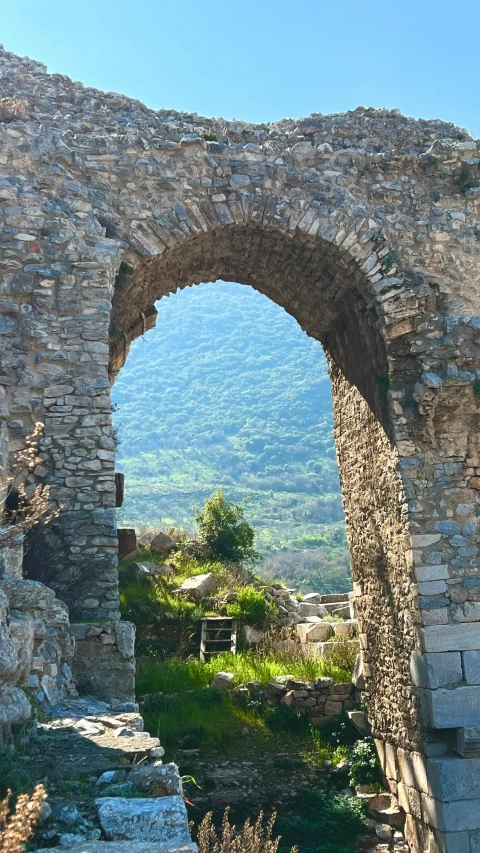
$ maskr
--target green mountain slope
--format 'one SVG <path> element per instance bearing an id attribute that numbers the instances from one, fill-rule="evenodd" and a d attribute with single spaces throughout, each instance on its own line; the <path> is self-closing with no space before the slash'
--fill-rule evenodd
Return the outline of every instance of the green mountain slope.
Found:
<path id="1" fill-rule="evenodd" d="M 193 527 L 193 509 L 220 486 L 230 500 L 248 499 L 247 516 L 258 530 L 258 545 L 265 550 L 287 547 L 301 549 L 325 545 L 341 550 L 345 564 L 344 523 L 334 445 L 330 385 L 322 347 L 303 333 L 296 321 L 281 308 L 249 287 L 220 282 L 187 289 L 158 302 L 159 315 L 156 328 L 135 342 L 114 387 L 115 419 L 120 441 L 117 467 L 126 474 L 126 499 L 118 523 L 137 526 L 164 525 Z"/>

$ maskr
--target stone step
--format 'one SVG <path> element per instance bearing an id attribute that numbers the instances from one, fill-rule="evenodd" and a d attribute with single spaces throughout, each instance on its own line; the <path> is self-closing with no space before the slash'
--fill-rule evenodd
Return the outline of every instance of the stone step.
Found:
<path id="1" fill-rule="evenodd" d="M 132 841 L 97 841 L 95 842 L 75 843 L 70 846 L 66 846 L 42 849 L 42 853 L 198 853 L 197 845 L 192 842 L 183 846 L 172 846 L 167 844 Z"/>

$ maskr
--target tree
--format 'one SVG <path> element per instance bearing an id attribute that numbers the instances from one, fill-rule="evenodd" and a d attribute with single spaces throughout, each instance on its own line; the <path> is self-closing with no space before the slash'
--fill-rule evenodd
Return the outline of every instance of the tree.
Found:
<path id="1" fill-rule="evenodd" d="M 224 496 L 222 491 L 218 490 L 214 496 L 206 500 L 203 510 L 197 510 L 195 517 L 199 529 L 201 542 L 207 547 L 212 557 L 221 560 L 234 563 L 239 563 L 256 560 L 259 556 L 253 547 L 255 538 L 255 530 L 244 518 L 244 511 L 243 507 L 227 500 Z"/>

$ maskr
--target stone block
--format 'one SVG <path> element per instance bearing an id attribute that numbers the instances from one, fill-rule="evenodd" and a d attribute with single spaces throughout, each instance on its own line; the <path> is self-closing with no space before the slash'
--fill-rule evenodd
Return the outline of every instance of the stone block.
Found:
<path id="1" fill-rule="evenodd" d="M 480 724 L 480 685 L 478 686 L 460 686 L 451 691 L 441 688 L 437 690 L 425 690 L 426 709 L 429 717 L 430 725 L 434 728 L 442 729 L 449 728 L 474 727 Z"/>
<path id="2" fill-rule="evenodd" d="M 301 623 L 296 626 L 296 630 L 301 642 L 303 643 L 324 642 L 330 639 L 334 635 L 332 624 L 328 622 L 318 622 L 316 623 Z"/>
<path id="3" fill-rule="evenodd" d="M 435 534 L 415 534 L 411 537 L 413 549 L 420 549 L 428 547 L 440 541 L 441 537 L 440 532 Z"/>
<path id="4" fill-rule="evenodd" d="M 429 794 L 436 799 L 445 802 L 445 801 L 480 799 L 480 759 L 463 759 L 458 756 L 452 755 L 427 759 L 426 767 L 428 776 Z"/>
<path id="5" fill-rule="evenodd" d="M 429 653 L 422 655 L 417 652 L 413 652 L 411 656 L 410 668 L 413 682 L 416 686 L 434 689 L 449 686 L 453 686 L 459 683 L 463 680 L 463 676 L 460 652 Z"/>
<path id="6" fill-rule="evenodd" d="M 467 684 L 476 685 L 480 685 L 480 651 L 465 651 L 462 656 L 463 658 L 465 677 Z"/>
<path id="7" fill-rule="evenodd" d="M 444 832 L 460 832 L 480 829 L 480 799 L 474 799 L 444 802 L 422 793 L 422 810 L 424 821 L 430 826 Z"/>
<path id="8" fill-rule="evenodd" d="M 188 578 L 184 581 L 178 589 L 178 592 L 196 600 L 202 599 L 215 591 L 216 587 L 216 579 L 214 573 L 207 573 Z"/>
<path id="9" fill-rule="evenodd" d="M 463 832 L 449 832 L 447 833 L 437 832 L 435 838 L 438 849 L 438 853 L 480 853 L 480 845 L 477 852 L 475 847 L 470 848 L 470 834 L 467 830 Z"/>
<path id="10" fill-rule="evenodd" d="M 412 752 L 399 748 L 397 751 L 397 756 L 400 780 L 407 786 L 428 794 L 429 792 L 426 763 L 424 756 L 420 753 Z"/>
<path id="11" fill-rule="evenodd" d="M 429 596 L 433 596 L 445 593 L 447 589 L 446 584 L 444 580 L 433 580 L 429 581 L 418 582 L 418 591 L 420 595 Z"/>
<path id="12" fill-rule="evenodd" d="M 421 632 L 425 651 L 430 652 L 461 651 L 480 649 L 480 623 L 463 623 L 461 624 L 441 626 L 434 625 L 423 628 Z"/>
<path id="13" fill-rule="evenodd" d="M 416 580 L 420 582 L 439 581 L 448 579 L 449 576 L 448 571 L 448 565 L 443 564 L 441 565 L 434 565 L 416 566 L 415 571 Z"/>
<path id="14" fill-rule="evenodd" d="M 174 546 L 174 541 L 172 537 L 162 532 L 158 532 L 151 540 L 150 543 L 150 547 L 156 551 L 163 554 L 167 554 L 171 551 Z"/>
<path id="15" fill-rule="evenodd" d="M 480 727 L 471 727 L 469 728 L 460 728 L 457 730 L 456 751 L 464 758 L 480 758 Z"/>
<path id="16" fill-rule="evenodd" d="M 218 690 L 222 690 L 231 689 L 233 686 L 233 682 L 235 677 L 234 673 L 224 672 L 218 672 L 214 677 L 211 683 L 212 689 Z"/>
<path id="17" fill-rule="evenodd" d="M 138 791 L 152 797 L 160 797 L 177 795 L 181 796 L 183 792 L 182 782 L 177 765 L 172 763 L 165 765 L 160 762 L 151 765 L 143 763 L 134 766 L 129 775 L 128 780 L 134 787 Z"/>
<path id="18" fill-rule="evenodd" d="M 98 798 L 95 802 L 101 827 L 107 840 L 126 840 L 168 844 L 173 848 L 189 844 L 190 840 L 186 808 L 181 796 L 168 796 L 159 798 L 149 798 L 127 799 L 119 797 Z"/>

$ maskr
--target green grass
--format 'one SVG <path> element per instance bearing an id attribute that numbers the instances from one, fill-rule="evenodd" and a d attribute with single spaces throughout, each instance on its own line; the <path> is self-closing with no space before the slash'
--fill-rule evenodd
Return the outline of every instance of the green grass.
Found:
<path id="1" fill-rule="evenodd" d="M 151 734 L 159 737 L 162 745 L 166 750 L 169 760 L 173 757 L 180 743 L 186 748 L 195 748 L 202 747 L 202 751 L 209 750 L 225 757 L 236 757 L 250 747 L 245 742 L 244 729 L 248 728 L 250 734 L 254 736 L 258 745 L 263 741 L 271 740 L 272 736 L 261 716 L 254 710 L 245 709 L 235 704 L 229 694 L 222 694 L 216 691 L 198 690 L 174 696 L 158 697 L 154 703 L 146 704 L 147 708 L 154 704 L 156 709 L 144 711 L 146 727 Z"/>
<path id="2" fill-rule="evenodd" d="M 179 693 L 204 687 L 211 683 L 215 674 L 221 671 L 226 671 L 235 673 L 234 685 L 245 684 L 251 681 L 258 681 L 266 685 L 273 677 L 286 674 L 310 680 L 320 677 L 332 677 L 338 682 L 350 681 L 352 673 L 335 665 L 329 660 L 320 660 L 314 659 L 300 660 L 290 656 L 276 656 L 272 654 L 260 655 L 252 650 L 233 655 L 229 653 L 219 655 L 204 663 L 198 659 L 184 660 L 172 656 L 162 663 L 152 657 L 139 658 L 137 666 L 137 696 L 153 693 Z"/>

